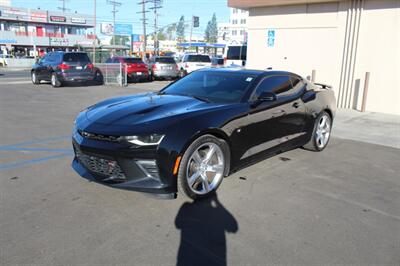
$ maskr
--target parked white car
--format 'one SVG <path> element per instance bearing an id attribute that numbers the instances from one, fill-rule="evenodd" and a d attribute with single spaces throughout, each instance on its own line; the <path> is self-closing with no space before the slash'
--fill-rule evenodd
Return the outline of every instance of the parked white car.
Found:
<path id="1" fill-rule="evenodd" d="M 12 55 L 4 54 L 0 54 L 0 66 L 7 66 L 8 64 L 8 60 L 9 58 L 13 58 L 13 56 Z"/>
<path id="2" fill-rule="evenodd" d="M 211 67 L 211 60 L 210 56 L 201 54 L 185 54 L 182 58 L 178 65 L 180 70 L 180 75 L 181 77 L 196 70 L 204 68 Z"/>

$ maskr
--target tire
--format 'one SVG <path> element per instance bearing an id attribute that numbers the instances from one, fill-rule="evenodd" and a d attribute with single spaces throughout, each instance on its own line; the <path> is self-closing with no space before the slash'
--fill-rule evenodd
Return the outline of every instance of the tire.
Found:
<path id="1" fill-rule="evenodd" d="M 54 87 L 61 87 L 62 85 L 62 84 L 57 77 L 56 73 L 53 72 L 51 75 L 51 85 Z"/>
<path id="2" fill-rule="evenodd" d="M 306 143 L 303 147 L 304 149 L 312 151 L 321 151 L 325 149 L 329 142 L 331 134 L 332 124 L 332 118 L 327 112 L 323 111 L 318 116 L 315 120 L 312 134 L 311 138 L 308 143 Z"/>
<path id="3" fill-rule="evenodd" d="M 182 69 L 181 69 L 179 73 L 179 78 L 183 78 L 186 74 L 186 71 Z"/>
<path id="4" fill-rule="evenodd" d="M 103 85 L 104 83 L 104 78 L 102 74 L 99 70 L 96 70 L 95 74 L 94 75 L 94 80 L 96 85 Z"/>
<path id="5" fill-rule="evenodd" d="M 221 183 L 223 178 L 229 173 L 230 161 L 230 152 L 228 144 L 223 140 L 211 135 L 203 135 L 191 143 L 183 155 L 179 168 L 177 182 L 178 192 L 188 198 L 194 200 L 207 197 L 215 192 Z M 189 178 L 190 175 L 193 178 Z"/>
<path id="6" fill-rule="evenodd" d="M 37 76 L 35 72 L 36 71 L 32 71 L 31 73 L 31 77 L 32 83 L 36 85 L 40 84 L 40 81 Z"/>
<path id="7" fill-rule="evenodd" d="M 149 76 L 148 80 L 151 82 L 155 81 L 156 79 L 153 73 L 152 72 Z"/>

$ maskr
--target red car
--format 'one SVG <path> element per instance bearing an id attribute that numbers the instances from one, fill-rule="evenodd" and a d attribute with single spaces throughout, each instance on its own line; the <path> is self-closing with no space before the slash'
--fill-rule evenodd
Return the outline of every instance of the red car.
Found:
<path id="1" fill-rule="evenodd" d="M 148 65 L 143 62 L 141 58 L 116 56 L 118 57 L 114 57 L 107 60 L 106 63 L 121 63 L 124 65 L 126 65 L 126 69 L 128 80 L 134 81 L 138 81 L 149 80 L 149 72 Z"/>

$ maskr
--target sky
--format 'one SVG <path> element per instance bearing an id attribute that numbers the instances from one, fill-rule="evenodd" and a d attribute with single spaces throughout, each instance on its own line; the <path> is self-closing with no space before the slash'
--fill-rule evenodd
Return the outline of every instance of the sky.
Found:
<path id="1" fill-rule="evenodd" d="M 193 35 L 199 36 L 203 36 L 206 25 L 215 11 L 218 22 L 229 22 L 229 9 L 227 6 L 227 0 L 162 0 L 162 7 L 159 11 L 159 27 L 167 25 L 179 21 L 181 15 L 185 15 L 185 20 L 189 20 L 192 15 L 200 17 L 200 28 L 193 28 Z M 142 34 L 142 25 L 141 18 L 142 14 L 137 14 L 141 9 L 141 5 L 138 5 L 139 0 L 115 0 L 123 4 L 116 9 L 120 11 L 116 15 L 116 23 L 125 23 L 133 25 L 133 33 Z M 62 6 L 62 1 L 58 0 L 10 0 L 13 7 L 37 8 L 39 7 L 43 10 L 57 10 L 57 6 Z M 79 13 L 93 15 L 93 0 L 66 0 L 65 4 L 72 12 L 76 11 Z M 97 22 L 113 22 L 113 17 L 111 12 L 112 6 L 107 4 L 107 0 L 97 0 Z M 154 31 L 153 13 L 151 12 L 146 14 L 149 19 L 147 27 L 149 32 Z M 146 5 L 153 5 L 149 3 Z"/>

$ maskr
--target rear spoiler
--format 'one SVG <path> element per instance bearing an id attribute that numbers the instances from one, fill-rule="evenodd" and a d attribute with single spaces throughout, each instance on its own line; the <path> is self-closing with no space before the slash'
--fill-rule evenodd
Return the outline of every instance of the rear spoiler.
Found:
<path id="1" fill-rule="evenodd" d="M 324 89 L 332 89 L 332 86 L 326 84 L 318 83 L 313 83 L 317 86 L 319 86 Z"/>

